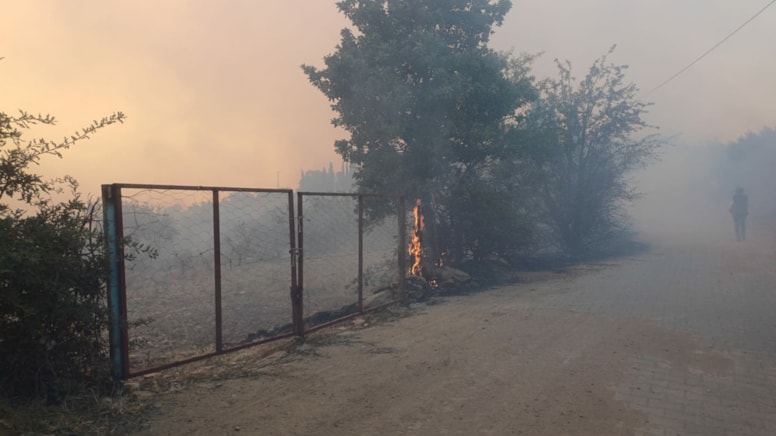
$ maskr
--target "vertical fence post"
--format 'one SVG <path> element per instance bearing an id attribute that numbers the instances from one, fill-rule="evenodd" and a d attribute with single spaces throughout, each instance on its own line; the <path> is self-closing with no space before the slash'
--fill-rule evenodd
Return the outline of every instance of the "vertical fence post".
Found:
<path id="1" fill-rule="evenodd" d="M 213 230 L 214 264 L 214 282 L 215 326 L 215 349 L 216 353 L 221 353 L 223 349 L 222 330 L 222 302 L 221 263 L 220 224 L 219 190 L 213 189 L 212 193 L 213 211 Z"/>
<path id="2" fill-rule="evenodd" d="M 364 226 L 363 213 L 363 195 L 359 194 L 357 197 L 358 203 L 358 285 L 357 283 L 358 291 L 358 300 L 359 312 L 363 313 L 364 309 L 363 304 L 363 266 L 364 268 L 363 252 L 364 248 L 363 243 Z"/>
<path id="3" fill-rule="evenodd" d="M 398 298 L 401 303 L 406 303 L 406 282 L 405 277 L 407 269 L 406 266 L 406 252 L 407 248 L 406 235 L 406 219 L 405 198 L 401 195 L 398 200 L 397 209 L 399 235 L 398 260 Z"/>
<path id="4" fill-rule="evenodd" d="M 126 299 L 126 286 L 124 264 L 123 235 L 123 228 L 121 202 L 121 188 L 116 185 L 102 185 L 103 214 L 105 239 L 108 262 L 107 298 L 109 313 L 109 341 L 112 376 L 114 383 L 127 378 L 129 373 L 128 341 Z"/>
<path id="5" fill-rule="evenodd" d="M 303 195 L 297 192 L 297 214 L 296 219 L 297 247 L 293 251 L 293 234 L 294 230 L 293 203 L 293 196 L 290 192 L 289 197 L 289 206 L 291 222 L 290 226 L 292 242 L 292 272 L 295 259 L 296 261 L 296 283 L 292 283 L 291 295 L 292 303 L 292 318 L 294 334 L 299 337 L 304 337 L 304 315 L 303 311 L 304 301 L 304 285 L 303 262 L 304 254 L 303 209 Z"/>

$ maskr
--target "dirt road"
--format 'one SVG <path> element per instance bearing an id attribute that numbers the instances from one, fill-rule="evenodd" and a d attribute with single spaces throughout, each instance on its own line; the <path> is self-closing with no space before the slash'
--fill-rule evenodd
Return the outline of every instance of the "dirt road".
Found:
<path id="1" fill-rule="evenodd" d="M 750 231 L 750 241 L 735 243 L 730 235 L 700 242 L 692 235 L 646 236 L 653 247 L 648 253 L 536 277 L 528 274 L 522 283 L 463 296 L 441 298 L 428 305 L 414 305 L 409 312 L 374 324 L 367 318 L 325 334 L 314 335 L 300 348 L 259 357 L 242 356 L 245 377 L 194 383 L 176 393 L 152 397 L 160 410 L 143 427 L 142 434 L 175 435 L 191 434 L 312 435 L 767 435 L 776 434 L 776 242 L 765 226 Z"/>

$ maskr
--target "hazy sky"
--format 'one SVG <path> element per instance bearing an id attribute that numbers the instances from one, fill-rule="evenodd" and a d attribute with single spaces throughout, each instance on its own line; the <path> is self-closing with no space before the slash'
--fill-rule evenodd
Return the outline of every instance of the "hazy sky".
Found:
<path id="1" fill-rule="evenodd" d="M 57 116 L 59 126 L 34 132 L 36 136 L 59 137 L 114 111 L 126 112 L 127 124 L 110 127 L 67 152 L 63 161 L 53 158 L 43 161 L 40 171 L 49 176 L 75 175 L 85 191 L 98 192 L 100 184 L 116 182 L 259 187 L 296 187 L 301 169 L 317 169 L 340 160 L 333 150 L 333 141 L 345 134 L 330 127 L 331 112 L 324 96 L 309 83 L 299 67 L 303 63 L 321 66 L 323 57 L 335 50 L 341 28 L 348 24 L 335 7 L 336 0 L 163 0 L 111 1 L 107 0 L 27 1 L 3 0 L 0 28 L 0 111 L 14 113 L 18 108 Z M 660 126 L 663 135 L 677 135 L 677 142 L 697 143 L 732 140 L 749 131 L 776 125 L 776 4 L 700 62 L 660 90 L 647 92 L 687 65 L 768 4 L 769 0 L 516 0 L 502 28 L 497 28 L 490 47 L 517 52 L 545 52 L 533 66 L 536 77 L 555 76 L 553 58 L 569 59 L 580 78 L 593 61 L 617 43 L 612 62 L 629 65 L 628 78 L 643 90 L 645 100 L 655 102 L 647 121 Z"/>

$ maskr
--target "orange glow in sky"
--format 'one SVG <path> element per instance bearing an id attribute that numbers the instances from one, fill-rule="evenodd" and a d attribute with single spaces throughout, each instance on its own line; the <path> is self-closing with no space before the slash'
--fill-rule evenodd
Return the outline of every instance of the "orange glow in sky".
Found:
<path id="1" fill-rule="evenodd" d="M 74 175 L 87 192 L 98 193 L 100 184 L 115 182 L 297 188 L 300 171 L 340 165 L 332 143 L 346 134 L 329 125 L 333 114 L 325 97 L 308 82 L 300 67 L 303 63 L 321 66 L 323 57 L 336 49 L 340 29 L 349 24 L 336 8 L 336 0 L 238 1 L 192 0 L 137 0 L 129 2 L 88 0 L 60 1 L 29 0 L 5 3 L 0 20 L 0 111 L 13 114 L 19 108 L 36 113 L 50 113 L 59 119 L 58 127 L 36 130 L 34 136 L 58 138 L 117 110 L 128 114 L 127 123 L 107 128 L 65 153 L 64 159 L 46 158 L 39 170 L 47 176 Z M 613 44 L 618 46 L 610 60 L 629 65 L 628 78 L 646 92 L 689 63 L 764 6 L 763 0 L 710 0 L 627 2 L 619 0 L 576 1 L 515 0 L 503 27 L 496 29 L 490 47 L 516 52 L 545 52 L 533 66 L 537 79 L 555 75 L 552 59 L 569 59 L 580 78 L 590 64 Z M 661 133 L 692 143 L 732 140 L 745 133 L 776 125 L 773 102 L 776 95 L 776 7 L 769 9 L 711 55 L 665 87 L 643 97 L 653 102 L 648 121 L 661 127 Z"/>

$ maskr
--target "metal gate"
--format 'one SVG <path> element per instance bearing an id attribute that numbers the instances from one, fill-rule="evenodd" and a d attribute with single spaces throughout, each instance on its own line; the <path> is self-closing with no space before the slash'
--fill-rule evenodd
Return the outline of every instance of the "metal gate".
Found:
<path id="1" fill-rule="evenodd" d="M 404 275 L 406 259 L 405 226 L 405 209 L 403 197 L 387 195 L 310 192 L 298 192 L 297 196 L 298 226 L 298 272 L 299 298 L 303 303 L 302 313 L 296 321 L 308 332 L 354 315 L 378 308 L 404 298 Z M 370 203 L 381 205 L 380 219 L 369 219 Z"/>
<path id="2" fill-rule="evenodd" d="M 400 197 L 318 193 L 297 193 L 297 216 L 294 212 L 293 190 L 135 184 L 103 185 L 104 227 L 110 266 L 108 301 L 111 316 L 110 335 L 113 375 L 116 380 L 137 376 L 294 335 L 298 336 L 345 318 L 392 303 L 403 296 L 404 246 L 404 200 Z M 395 219 L 374 222 L 364 218 L 365 202 L 369 201 L 391 202 Z"/>

